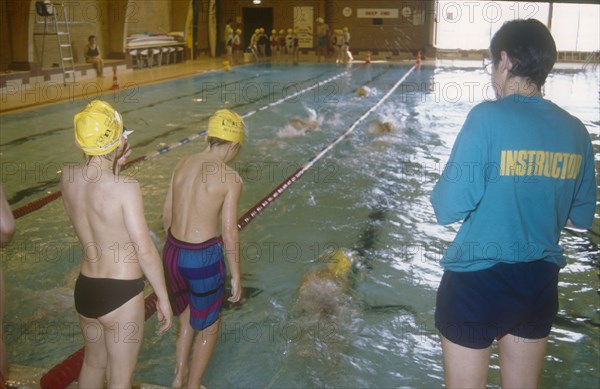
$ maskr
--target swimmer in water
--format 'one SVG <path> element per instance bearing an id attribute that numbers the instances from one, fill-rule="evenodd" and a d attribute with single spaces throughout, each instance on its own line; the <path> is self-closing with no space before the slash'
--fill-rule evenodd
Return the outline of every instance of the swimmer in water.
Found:
<path id="1" fill-rule="evenodd" d="M 302 279 L 295 304 L 295 309 L 305 313 L 319 316 L 320 318 L 327 317 L 339 317 L 343 310 L 346 310 L 352 299 L 351 295 L 348 293 L 349 289 L 348 283 L 350 270 L 354 261 L 353 257 L 342 250 L 336 250 L 325 259 L 328 263 L 326 267 L 313 270 L 306 274 Z"/>
<path id="2" fill-rule="evenodd" d="M 297 130 L 302 130 L 306 132 L 304 133 L 309 133 L 313 131 L 319 126 L 319 122 L 316 120 L 312 119 L 308 120 L 304 120 L 299 118 L 292 118 L 294 119 L 290 119 L 288 123 L 294 128 Z"/>
<path id="3" fill-rule="evenodd" d="M 371 91 L 368 87 L 362 86 L 356 90 L 356 92 L 357 96 L 361 97 L 365 97 L 369 96 Z"/>
<path id="4" fill-rule="evenodd" d="M 390 133 L 394 131 L 394 127 L 393 123 L 389 121 L 385 121 L 383 122 L 379 120 L 376 120 L 369 123 L 367 131 L 372 134 L 381 134 Z"/>

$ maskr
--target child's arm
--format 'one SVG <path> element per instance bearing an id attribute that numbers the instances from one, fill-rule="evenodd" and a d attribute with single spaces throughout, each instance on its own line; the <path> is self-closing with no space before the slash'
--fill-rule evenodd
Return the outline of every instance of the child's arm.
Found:
<path id="1" fill-rule="evenodd" d="M 237 209 L 242 187 L 241 179 L 236 175 L 238 179 L 233 179 L 228 184 L 228 190 L 223 203 L 222 212 L 222 234 L 227 262 L 231 276 L 232 295 L 227 300 L 231 302 L 236 302 L 240 300 L 242 291 L 241 284 L 239 234 L 237 223 Z"/>
<path id="2" fill-rule="evenodd" d="M 3 191 L 1 184 L 0 185 L 0 247 L 6 247 L 11 240 L 15 231 L 15 222 L 14 217 L 12 211 Z"/>
<path id="3" fill-rule="evenodd" d="M 137 254 L 139 265 L 144 274 L 152 287 L 158 298 L 157 307 L 157 316 L 159 321 L 164 322 L 159 330 L 162 334 L 171 327 L 172 321 L 172 312 L 167 292 L 162 262 L 157 250 L 150 237 L 144 214 L 142 195 L 138 183 L 132 184 L 127 183 L 127 190 L 123 190 L 124 202 L 127 206 L 123 209 L 126 228 L 135 247 Z"/>

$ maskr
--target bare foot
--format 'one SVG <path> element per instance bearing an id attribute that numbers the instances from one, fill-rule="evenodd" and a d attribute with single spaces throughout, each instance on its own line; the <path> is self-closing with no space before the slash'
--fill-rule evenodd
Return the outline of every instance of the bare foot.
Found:
<path id="1" fill-rule="evenodd" d="M 188 372 L 188 371 L 187 367 L 183 369 L 176 369 L 174 378 L 171 385 L 171 388 L 178 389 L 182 388 L 183 386 L 183 377 L 187 376 Z"/>

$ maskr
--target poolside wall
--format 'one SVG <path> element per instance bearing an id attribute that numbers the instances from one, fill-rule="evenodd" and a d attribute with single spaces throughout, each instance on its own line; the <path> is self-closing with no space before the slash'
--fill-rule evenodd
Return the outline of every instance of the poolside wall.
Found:
<path id="1" fill-rule="evenodd" d="M 254 20 L 244 20 L 244 11 L 257 10 L 272 14 L 271 28 L 286 29 L 294 26 L 294 7 L 307 7 L 313 10 L 313 18 L 323 17 L 330 28 L 348 27 L 352 33 L 351 50 L 360 57 L 370 50 L 375 59 L 412 59 L 420 49 L 426 57 L 433 58 L 438 54 L 432 45 L 434 33 L 435 15 L 434 10 L 435 0 L 265 0 L 259 5 L 253 5 L 251 0 L 217 0 L 217 55 L 222 55 L 224 25 L 229 18 L 242 27 L 254 24 Z M 103 57 L 114 60 L 121 60 L 131 68 L 131 61 L 125 51 L 125 40 L 128 34 L 141 32 L 164 33 L 175 31 L 184 31 L 190 0 L 62 0 L 68 10 L 72 44 L 76 63 L 83 63 L 83 49 L 89 35 L 95 34 Z M 35 34 L 44 30 L 44 19 L 35 13 L 35 0 L 0 0 L 0 71 L 29 71 L 32 76 L 41 75 L 41 36 Z M 198 0 L 199 16 L 197 31 L 198 37 L 195 56 L 209 55 L 208 28 L 208 0 Z M 46 46 L 43 58 L 44 68 L 59 63 L 55 37 L 46 37 Z M 396 10 L 396 17 L 369 17 L 364 15 L 364 9 Z M 460 59 L 478 57 L 479 53 L 452 50 L 441 52 L 444 59 L 453 56 Z M 587 56 L 569 54 L 558 58 L 563 60 L 584 61 Z M 301 49 L 301 56 L 314 56 L 314 48 Z M 598 0 L 557 0 L 554 2 L 593 2 Z M 243 42 L 247 41 L 250 36 L 243 36 Z M 188 51 L 186 58 L 192 58 Z"/>

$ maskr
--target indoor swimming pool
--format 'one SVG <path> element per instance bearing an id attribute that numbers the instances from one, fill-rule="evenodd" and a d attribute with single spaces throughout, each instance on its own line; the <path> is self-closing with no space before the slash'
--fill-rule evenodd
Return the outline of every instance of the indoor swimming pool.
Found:
<path id="1" fill-rule="evenodd" d="M 481 100 L 494 98 L 488 75 L 473 61 L 411 70 L 411 65 L 359 64 L 250 65 L 147 86 L 123 85 L 120 90 L 101 94 L 93 90 L 83 99 L 0 116 L 0 146 L 3 188 L 14 210 L 58 190 L 59 171 L 84 161 L 73 140 L 73 117 L 90 99 L 104 98 L 122 113 L 126 127 L 135 131 L 129 138 L 134 150 L 133 158 L 150 154 L 205 130 L 209 115 L 219 108 L 229 108 L 246 117 L 248 140 L 233 165 L 245 182 L 238 213 L 242 215 L 313 156 L 347 130 L 406 74 L 404 82 L 378 107 L 241 232 L 242 282 L 247 291 L 243 303 L 224 310 L 220 338 L 203 383 L 214 388 L 251 387 L 273 388 L 302 387 L 441 387 L 443 383 L 442 351 L 434 323 L 435 293 L 443 271 L 438 263 L 445 248 L 451 243 L 459 225 L 437 226 L 429 197 L 468 111 Z M 5 331 L 9 363 L 49 369 L 83 346 L 72 298 L 81 250 L 59 199 L 17 220 L 17 232 L 10 246 L 2 251 L 6 296 Z M 551 333 L 541 381 L 541 387 L 594 387 L 600 378 L 600 310 L 597 291 L 600 226 L 598 210 L 592 232 L 563 232 L 561 240 L 569 263 L 559 276 L 559 316 Z M 341 248 L 355 258 L 348 295 L 335 297 L 343 302 L 337 315 L 324 316 L 297 309 L 298 288 L 305 273 L 325 265 L 327 254 Z M 582 120 L 591 134 L 598 164 L 600 160 L 599 72 L 578 70 L 555 70 L 548 79 L 544 95 Z M 161 249 L 165 236 L 160 215 L 173 168 L 182 156 L 204 149 L 203 136 L 135 165 L 125 172 L 141 183 L 147 220 L 157 248 Z M 147 321 L 134 380 L 169 387 L 175 362 L 176 326 L 165 335 L 157 335 L 156 316 Z M 489 379 L 491 387 L 500 387 L 498 359 L 495 347 Z M 393 131 L 380 133 L 380 123 L 389 123 Z M 365 96 L 356 94 L 362 86 Z"/>

